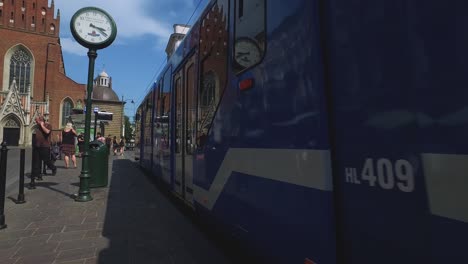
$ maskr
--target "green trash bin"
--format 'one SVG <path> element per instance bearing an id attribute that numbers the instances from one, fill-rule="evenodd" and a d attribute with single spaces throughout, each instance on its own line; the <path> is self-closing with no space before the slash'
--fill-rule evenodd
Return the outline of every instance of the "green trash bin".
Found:
<path id="1" fill-rule="evenodd" d="M 101 187 L 106 187 L 108 184 L 108 160 L 109 154 L 107 146 L 103 143 L 99 141 L 93 141 L 89 143 L 89 150 L 90 154 L 89 161 L 89 167 L 91 176 L 90 183 L 90 188 Z"/>

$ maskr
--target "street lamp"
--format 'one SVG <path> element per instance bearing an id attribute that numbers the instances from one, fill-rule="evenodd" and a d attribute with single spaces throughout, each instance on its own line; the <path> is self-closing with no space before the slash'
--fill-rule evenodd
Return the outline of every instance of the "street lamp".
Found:
<path id="1" fill-rule="evenodd" d="M 125 124 L 124 116 L 124 112 L 125 108 L 124 106 L 127 101 L 130 101 L 131 104 L 133 104 L 133 111 L 135 108 L 135 103 L 133 99 L 125 99 L 124 101 L 124 96 L 122 96 L 122 106 L 123 104 L 121 115 L 121 136 L 125 136 L 124 124 Z"/>

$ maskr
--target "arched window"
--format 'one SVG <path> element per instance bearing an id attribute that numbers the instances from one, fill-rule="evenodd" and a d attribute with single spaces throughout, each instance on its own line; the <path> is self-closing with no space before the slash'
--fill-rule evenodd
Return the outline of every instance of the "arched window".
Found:
<path id="1" fill-rule="evenodd" d="M 203 76 L 201 89 L 200 104 L 201 107 L 208 107 L 213 104 L 215 103 L 216 89 L 216 77 L 215 73 L 211 72 L 210 72 Z"/>
<path id="2" fill-rule="evenodd" d="M 24 50 L 20 48 L 14 52 L 10 60 L 10 71 L 9 86 L 15 79 L 19 93 L 26 93 L 30 84 L 31 72 L 31 64 L 32 60 L 29 54 Z"/>
<path id="3" fill-rule="evenodd" d="M 65 126 L 68 120 L 70 115 L 71 115 L 73 106 L 73 102 L 68 98 L 64 100 L 62 106 L 62 118 L 61 122 L 62 126 Z"/>

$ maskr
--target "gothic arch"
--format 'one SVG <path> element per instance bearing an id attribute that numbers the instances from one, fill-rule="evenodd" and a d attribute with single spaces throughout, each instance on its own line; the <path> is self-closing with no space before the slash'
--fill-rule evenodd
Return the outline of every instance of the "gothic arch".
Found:
<path id="1" fill-rule="evenodd" d="M 5 91 L 9 89 L 10 79 L 10 64 L 13 54 L 18 51 L 22 50 L 29 56 L 31 60 L 30 65 L 30 73 L 29 73 L 31 92 L 31 96 L 33 96 L 34 87 L 34 83 L 35 61 L 34 55 L 32 52 L 26 45 L 22 44 L 16 44 L 7 50 L 4 57 L 3 78 L 3 85 L 1 90 Z"/>
<path id="2" fill-rule="evenodd" d="M 200 106 L 205 107 L 209 107 L 212 103 L 217 104 L 220 94 L 220 84 L 218 75 L 214 71 L 210 70 L 203 74 L 199 102 Z"/>
<path id="3" fill-rule="evenodd" d="M 72 109 L 74 108 L 74 104 L 73 99 L 67 96 L 68 97 L 63 98 L 60 104 L 60 109 L 59 116 L 60 126 L 63 127 L 66 123 L 66 116 L 71 114 Z"/>
<path id="4" fill-rule="evenodd" d="M 3 129 L 0 129 L 0 136 L 2 139 L 2 141 L 6 140 L 8 145 L 15 145 L 19 144 L 20 145 L 24 144 L 25 132 L 24 125 L 21 119 L 15 114 L 12 113 L 7 115 L 0 121 L 0 127 Z M 6 131 L 9 131 L 14 133 L 18 133 L 17 138 L 18 142 L 7 142 L 9 141 L 5 138 L 9 135 L 5 135 Z"/>

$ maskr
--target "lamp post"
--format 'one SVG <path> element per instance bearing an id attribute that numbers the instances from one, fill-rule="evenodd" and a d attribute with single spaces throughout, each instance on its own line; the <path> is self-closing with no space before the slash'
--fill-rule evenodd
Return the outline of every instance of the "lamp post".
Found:
<path id="1" fill-rule="evenodd" d="M 124 136 L 125 136 L 125 124 L 124 115 L 125 105 L 127 101 L 130 101 L 131 104 L 133 104 L 133 111 L 135 107 L 135 103 L 133 99 L 125 99 L 124 101 L 124 96 L 122 96 L 122 106 L 123 104 L 121 115 L 121 135 Z"/>
<path id="2" fill-rule="evenodd" d="M 89 167 L 89 145 L 92 107 L 91 96 L 93 88 L 93 77 L 95 62 L 97 55 L 97 50 L 102 49 L 107 47 L 115 40 L 117 32 L 117 27 L 112 17 L 105 11 L 99 8 L 93 7 L 84 7 L 77 11 L 72 17 L 70 23 L 71 32 L 76 41 L 83 46 L 89 49 L 88 53 L 89 61 L 88 71 L 87 90 L 85 121 L 85 131 L 84 152 L 82 162 L 82 169 L 80 177 L 80 185 L 78 194 L 74 201 L 83 202 L 91 201 L 92 199 L 90 192 L 90 179 L 91 177 Z"/>

